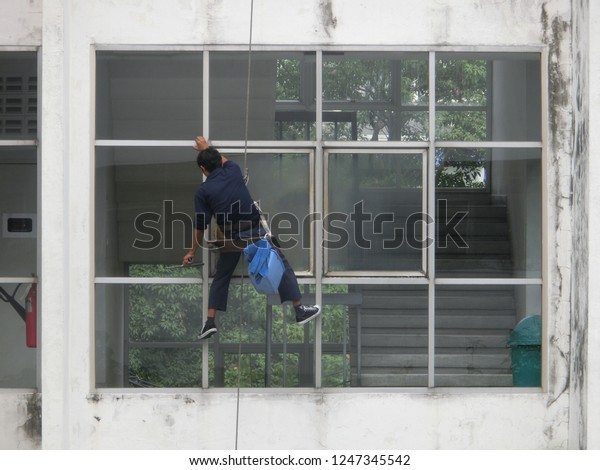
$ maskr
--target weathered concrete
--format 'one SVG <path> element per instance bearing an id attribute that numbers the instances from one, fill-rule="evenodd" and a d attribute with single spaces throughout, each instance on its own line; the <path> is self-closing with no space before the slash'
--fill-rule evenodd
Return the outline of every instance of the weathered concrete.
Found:
<path id="1" fill-rule="evenodd" d="M 242 390 L 240 404 L 239 449 L 335 449 L 350 448 L 373 449 L 495 449 L 499 448 L 522 449 L 541 449 L 564 448 L 566 436 L 548 412 L 545 394 L 531 393 L 427 393 L 376 391 L 361 390 L 355 393 L 346 391 L 274 390 L 267 392 Z M 102 394 L 90 397 L 89 413 L 79 423 L 87 433 L 86 447 L 113 449 L 122 447 L 123 432 L 127 432 L 127 447 L 137 449 L 163 448 L 232 449 L 235 443 L 236 391 L 215 391 L 199 392 Z"/>
<path id="2" fill-rule="evenodd" d="M 589 136 L 589 85 L 588 81 L 589 41 L 589 16 L 588 1 L 574 1 L 573 32 L 573 89 L 572 93 L 574 130 L 573 141 L 573 173 L 572 177 L 573 233 L 572 295 L 571 330 L 572 339 L 571 343 L 570 402 L 570 448 L 584 448 L 586 444 L 586 432 L 588 421 L 586 414 L 587 395 L 586 391 L 588 370 L 587 361 L 588 291 L 588 275 L 587 271 L 589 263 L 588 226 L 589 152 L 588 146 Z"/>
<path id="3" fill-rule="evenodd" d="M 600 422 L 597 418 L 600 414 L 600 375 L 598 371 L 600 367 L 600 288 L 600 266 L 597 261 L 600 257 L 600 185 L 596 184 L 600 179 L 600 116 L 600 30 L 596 26 L 600 17 L 600 6 L 597 2 L 589 1 L 589 120 L 588 127 L 589 137 L 587 191 L 588 203 L 588 226 L 581 229 L 586 230 L 589 236 L 588 242 L 587 289 L 587 311 L 588 315 L 587 330 L 587 350 L 584 400 L 585 404 L 586 428 L 585 446 L 590 449 L 600 449 Z"/>
<path id="4" fill-rule="evenodd" d="M 2 10 L 2 15 L 0 15 L 0 47 L 7 46 L 37 46 L 41 45 L 42 34 L 41 30 L 42 24 L 42 0 L 3 1 L 1 6 Z"/>
<path id="5" fill-rule="evenodd" d="M 24 391 L 14 390 L 0 390 L 0 430 L 0 449 L 38 449 L 41 445 L 41 398 L 39 394 Z"/>

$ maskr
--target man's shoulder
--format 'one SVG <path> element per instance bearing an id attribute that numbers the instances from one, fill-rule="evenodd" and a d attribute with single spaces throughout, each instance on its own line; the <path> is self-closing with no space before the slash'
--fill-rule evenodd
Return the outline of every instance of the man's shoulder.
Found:
<path id="1" fill-rule="evenodd" d="M 231 160 L 226 160 L 223 164 L 222 168 L 225 169 L 236 169 L 240 171 L 241 171 L 241 169 L 239 165 L 235 162 Z"/>

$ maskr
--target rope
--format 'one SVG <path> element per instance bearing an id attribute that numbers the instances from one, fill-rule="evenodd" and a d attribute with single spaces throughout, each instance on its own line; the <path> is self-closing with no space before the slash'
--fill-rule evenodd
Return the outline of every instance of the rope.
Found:
<path id="1" fill-rule="evenodd" d="M 237 384 L 236 409 L 235 450 L 238 450 L 239 430 L 240 395 L 241 371 L 242 336 L 244 297 L 244 287 L 243 262 L 244 254 L 241 255 L 242 261 L 242 270 L 240 291 L 240 304 L 239 327 L 238 356 Z"/>
<path id="2" fill-rule="evenodd" d="M 246 101 L 245 120 L 245 133 L 244 156 L 244 180 L 247 184 L 249 180 L 249 174 L 247 164 L 247 158 L 249 126 L 250 89 L 251 75 L 251 69 L 252 59 L 251 60 L 252 51 L 253 18 L 254 0 L 251 0 L 250 11 L 249 39 L 248 43 L 247 78 Z"/>
<path id="3" fill-rule="evenodd" d="M 253 14 L 254 6 L 254 0 L 251 0 L 250 7 L 250 21 L 249 28 L 247 80 L 246 99 L 245 122 L 244 162 L 244 182 L 248 185 L 249 177 L 249 173 L 247 164 L 248 146 L 249 113 L 250 101 L 250 91 L 252 55 Z M 240 396 L 241 368 L 243 315 L 244 309 L 244 294 L 243 253 L 242 255 L 242 266 L 240 302 L 239 329 L 238 354 L 237 386 L 236 407 L 236 420 L 235 443 L 235 450 L 238 450 L 239 432 Z"/>

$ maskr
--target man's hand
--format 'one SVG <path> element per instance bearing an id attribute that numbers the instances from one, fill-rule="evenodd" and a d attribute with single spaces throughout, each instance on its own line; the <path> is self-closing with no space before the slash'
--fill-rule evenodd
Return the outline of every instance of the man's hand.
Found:
<path id="1" fill-rule="evenodd" d="M 198 151 L 202 151 L 208 148 L 210 146 L 209 145 L 203 136 L 197 136 L 195 139 L 195 145 L 193 149 Z"/>
<path id="2" fill-rule="evenodd" d="M 195 250 L 189 250 L 184 256 L 182 260 L 182 264 L 183 266 L 187 266 L 191 265 L 194 261 L 195 254 Z"/>

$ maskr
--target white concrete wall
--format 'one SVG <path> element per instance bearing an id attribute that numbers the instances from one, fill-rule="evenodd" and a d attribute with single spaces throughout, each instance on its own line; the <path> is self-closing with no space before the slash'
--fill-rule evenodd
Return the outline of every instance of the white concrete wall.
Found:
<path id="1" fill-rule="evenodd" d="M 255 2 L 255 44 L 297 44 L 469 46 L 549 46 L 550 114 L 547 183 L 548 256 L 544 364 L 544 393 L 492 390 L 447 394 L 442 390 L 425 393 L 366 390 L 333 392 L 315 390 L 244 392 L 241 399 L 240 448 L 566 448 L 568 444 L 568 418 L 571 213 L 568 202 L 570 191 L 571 109 L 570 0 L 516 0 L 497 2 L 482 0 L 380 0 L 375 7 L 372 2 L 341 0 L 298 0 L 294 1 L 262 0 Z M 139 394 L 93 390 L 93 265 L 94 257 L 93 172 L 93 46 L 98 45 L 134 45 L 245 44 L 248 36 L 248 0 L 149 0 L 142 3 L 135 0 L 45 0 L 43 21 L 42 204 L 42 309 L 44 320 L 42 339 L 43 448 L 232 448 L 234 440 L 235 392 L 208 391 Z M 17 28 L 17 35 L 0 36 L 0 43 L 26 43 L 29 37 Z M 0 434 L 12 447 L 14 438 Z M 22 17 L 25 6 L 11 13 Z"/>
<path id="2" fill-rule="evenodd" d="M 587 400 L 585 415 L 587 423 L 586 430 L 587 434 L 585 446 L 590 449 L 600 449 L 600 397 L 598 393 L 600 385 L 600 376 L 598 372 L 600 365 L 600 290 L 597 286 L 600 282 L 600 267 L 596 260 L 600 259 L 600 186 L 596 183 L 600 177 L 600 99 L 600 29 L 595 26 L 600 18 L 600 6 L 597 2 L 589 1 L 589 75 L 588 79 L 589 87 L 589 122 L 587 127 L 589 131 L 588 195 L 588 231 L 589 235 L 588 246 L 589 251 L 588 258 L 587 311 L 588 315 L 587 330 L 587 367 L 585 396 Z"/>
<path id="3" fill-rule="evenodd" d="M 36 449 L 40 447 L 41 443 L 41 433 L 40 398 L 39 394 L 33 394 L 29 392 L 20 390 L 0 390 L 0 430 L 0 450 L 13 449 Z"/>
<path id="4" fill-rule="evenodd" d="M 317 391 L 301 390 L 273 390 L 265 392 L 245 390 L 241 391 L 238 449 L 536 449 L 565 448 L 567 435 L 553 421 L 557 416 L 548 412 L 546 400 L 534 393 L 429 393 L 374 391 Z M 198 391 L 188 393 L 184 390 L 178 393 L 122 394 L 103 393 L 89 398 L 89 414 L 80 421 L 81 430 L 87 430 L 85 446 L 102 449 L 126 448 L 137 449 L 233 449 L 235 444 L 236 392 Z"/>
<path id="5" fill-rule="evenodd" d="M 2 0 L 1 4 L 2 12 L 0 16 L 0 47 L 5 46 L 39 46 L 41 42 L 42 10 L 42 0 L 20 0 L 16 1 Z"/>

